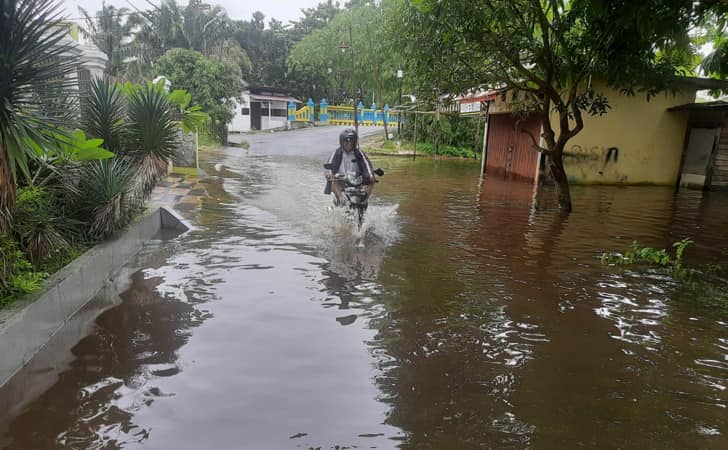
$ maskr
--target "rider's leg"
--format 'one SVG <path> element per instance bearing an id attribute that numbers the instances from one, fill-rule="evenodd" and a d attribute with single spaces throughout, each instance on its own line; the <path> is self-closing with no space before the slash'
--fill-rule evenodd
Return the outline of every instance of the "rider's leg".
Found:
<path id="1" fill-rule="evenodd" d="M 343 188 L 341 183 L 337 181 L 334 180 L 332 183 L 332 192 L 334 195 L 334 202 L 337 206 L 342 204 Z"/>

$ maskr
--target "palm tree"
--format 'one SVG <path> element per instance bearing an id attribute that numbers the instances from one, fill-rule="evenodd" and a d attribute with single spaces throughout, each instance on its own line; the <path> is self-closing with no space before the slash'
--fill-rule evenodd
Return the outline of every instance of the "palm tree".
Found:
<path id="1" fill-rule="evenodd" d="M 28 174 L 28 162 L 37 148 L 49 148 L 55 145 L 62 122 L 61 116 L 47 108 L 48 100 L 54 98 L 61 99 L 70 95 L 70 83 L 74 82 L 70 76 L 77 68 L 77 55 L 68 36 L 68 31 L 61 20 L 59 0 L 4 0 L 0 5 L 0 228 L 6 228 L 11 220 L 11 211 L 15 203 L 18 172 Z"/>
<path id="2" fill-rule="evenodd" d="M 86 26 L 82 31 L 107 57 L 106 74 L 112 76 L 117 76 L 122 68 L 124 56 L 128 53 L 128 45 L 125 41 L 131 37 L 135 27 L 141 25 L 141 19 L 135 14 L 131 14 L 127 8 L 117 8 L 103 2 L 102 7 L 93 17 L 83 8 L 79 6 L 79 10 L 84 17 Z"/>

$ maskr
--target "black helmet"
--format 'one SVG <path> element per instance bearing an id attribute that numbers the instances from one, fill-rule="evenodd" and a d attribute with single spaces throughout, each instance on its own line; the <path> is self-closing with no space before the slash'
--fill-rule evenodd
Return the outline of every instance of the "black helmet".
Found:
<path id="1" fill-rule="evenodd" d="M 340 133 L 340 147 L 343 148 L 345 140 L 346 141 L 352 141 L 353 143 L 353 147 L 356 148 L 357 144 L 357 136 L 356 132 L 352 129 L 346 129 Z"/>

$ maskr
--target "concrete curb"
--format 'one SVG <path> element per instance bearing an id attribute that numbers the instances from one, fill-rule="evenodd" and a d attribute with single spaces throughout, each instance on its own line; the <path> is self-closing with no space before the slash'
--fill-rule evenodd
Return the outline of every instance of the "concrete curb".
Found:
<path id="1" fill-rule="evenodd" d="M 173 211 L 163 208 L 159 208 L 145 214 L 113 240 L 97 245 L 47 280 L 43 291 L 20 299 L 0 313 L 0 387 L 4 385 L 37 354 L 64 325 L 80 309 L 110 282 L 114 282 L 114 274 L 149 241 L 161 232 L 166 233 L 170 232 L 178 234 L 192 228 Z"/>

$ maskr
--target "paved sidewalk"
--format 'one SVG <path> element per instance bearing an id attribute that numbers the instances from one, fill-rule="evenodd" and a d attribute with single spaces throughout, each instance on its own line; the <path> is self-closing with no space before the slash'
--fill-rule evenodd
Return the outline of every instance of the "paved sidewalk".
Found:
<path id="1" fill-rule="evenodd" d="M 170 207 L 182 215 L 186 218 L 190 218 L 199 210 L 202 201 L 207 195 L 207 190 L 203 182 L 205 176 L 198 176 L 178 174 L 171 174 L 154 189 L 147 203 L 147 208 Z"/>

